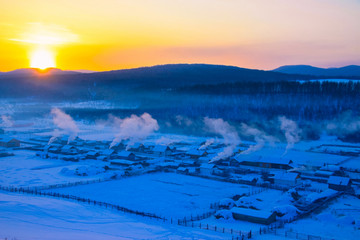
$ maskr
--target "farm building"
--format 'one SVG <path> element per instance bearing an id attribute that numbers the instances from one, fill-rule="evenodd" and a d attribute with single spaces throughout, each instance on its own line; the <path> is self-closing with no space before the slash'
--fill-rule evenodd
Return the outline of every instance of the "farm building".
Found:
<path id="1" fill-rule="evenodd" d="M 273 177 L 274 183 L 275 184 L 280 185 L 284 185 L 293 186 L 297 184 L 299 179 L 300 179 L 300 175 L 297 173 L 293 173 L 293 172 L 291 173 L 281 173 L 277 174 Z"/>
<path id="2" fill-rule="evenodd" d="M 126 160 L 114 159 L 116 160 L 112 160 L 110 163 L 110 164 L 124 167 L 129 167 L 133 165 L 134 165 L 138 164 L 132 161 Z"/>
<path id="3" fill-rule="evenodd" d="M 89 159 L 98 159 L 96 158 L 100 155 L 99 152 L 95 151 L 90 151 L 86 154 L 86 158 Z"/>
<path id="4" fill-rule="evenodd" d="M 350 178 L 346 177 L 334 176 L 330 176 L 328 182 L 328 188 L 338 191 L 343 191 L 347 190 L 351 188 L 351 182 Z"/>
<path id="5" fill-rule="evenodd" d="M 12 147 L 20 147 L 20 141 L 14 138 L 8 137 L 4 137 L 0 138 L 0 146 L 3 147 L 11 148 Z"/>
<path id="6" fill-rule="evenodd" d="M 292 168 L 291 163 L 292 165 L 293 161 L 289 159 L 278 157 L 280 158 L 270 157 L 265 157 L 261 156 L 251 155 L 238 154 L 238 155 L 233 158 L 240 163 L 242 165 L 258 167 L 264 168 L 283 169 L 288 170 Z"/>
<path id="7" fill-rule="evenodd" d="M 198 159 L 199 158 L 207 155 L 208 153 L 205 151 L 195 149 L 191 149 L 185 154 L 191 157 L 190 158 L 194 159 Z"/>
<path id="8" fill-rule="evenodd" d="M 204 163 L 200 165 L 199 170 L 200 174 L 203 175 L 211 175 L 213 172 L 215 166 L 214 164 Z"/>
<path id="9" fill-rule="evenodd" d="M 116 159 L 122 159 L 126 160 L 135 161 L 135 156 L 136 158 L 135 154 L 127 151 L 122 151 L 116 154 Z"/>
<path id="10" fill-rule="evenodd" d="M 135 143 L 131 145 L 128 145 L 127 147 L 127 151 L 141 152 L 145 152 L 145 146 L 143 144 L 139 143 Z"/>
<path id="11" fill-rule="evenodd" d="M 73 155 L 78 154 L 78 152 L 79 152 L 77 148 L 71 145 L 66 145 L 62 147 L 60 151 L 62 154 Z"/>
<path id="12" fill-rule="evenodd" d="M 178 173 L 188 174 L 189 173 L 189 169 L 188 169 L 184 167 L 178 167 L 176 171 Z"/>
<path id="13" fill-rule="evenodd" d="M 157 145 L 150 151 L 154 154 L 160 156 L 168 156 L 172 153 L 172 149 L 168 146 L 164 145 Z"/>
<path id="14" fill-rule="evenodd" d="M 276 220 L 276 213 L 274 212 L 265 211 L 261 210 L 257 210 L 246 208 L 235 207 L 231 209 L 232 214 L 234 219 L 239 220 L 268 225 L 272 223 Z"/>

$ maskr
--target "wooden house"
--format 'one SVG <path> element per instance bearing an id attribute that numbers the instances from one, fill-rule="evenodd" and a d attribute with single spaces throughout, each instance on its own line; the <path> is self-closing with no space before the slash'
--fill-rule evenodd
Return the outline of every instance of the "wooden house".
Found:
<path id="1" fill-rule="evenodd" d="M 0 138 L 0 146 L 3 147 L 11 148 L 16 147 L 20 147 L 20 141 L 14 138 L 8 137 L 4 137 Z"/>

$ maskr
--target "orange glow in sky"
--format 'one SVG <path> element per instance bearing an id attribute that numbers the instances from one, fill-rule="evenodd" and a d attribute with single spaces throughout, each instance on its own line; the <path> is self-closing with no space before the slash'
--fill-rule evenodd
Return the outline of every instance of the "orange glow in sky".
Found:
<path id="1" fill-rule="evenodd" d="M 360 2 L 356 0 L 341 1 L 337 0 L 305 0 L 301 1 L 291 0 L 195 0 L 151 0 L 122 1 L 116 0 L 61 0 L 18 0 L 14 1 L 0 0 L 1 11 L 0 20 L 0 71 L 8 71 L 19 68 L 30 67 L 55 67 L 72 70 L 80 69 L 99 70 L 109 70 L 172 63 L 204 63 L 232 65 L 249 68 L 272 69 L 281 65 L 298 64 L 307 64 L 323 67 L 340 66 L 352 64 L 360 64 Z"/>

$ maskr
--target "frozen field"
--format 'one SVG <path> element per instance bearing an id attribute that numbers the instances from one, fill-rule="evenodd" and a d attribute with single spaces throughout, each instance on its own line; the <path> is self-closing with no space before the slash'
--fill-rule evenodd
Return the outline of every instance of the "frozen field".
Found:
<path id="1" fill-rule="evenodd" d="M 194 216 L 210 211 L 210 204 L 221 200 L 222 198 L 231 197 L 237 194 L 247 193 L 255 188 L 249 186 L 215 181 L 196 177 L 181 175 L 170 173 L 161 173 L 157 174 L 150 174 L 114 181 L 79 186 L 52 190 L 51 191 L 83 197 L 115 204 L 135 210 L 152 213 L 161 216 L 179 218 Z"/>
<path id="2" fill-rule="evenodd" d="M 231 236 L 226 234 L 168 224 L 131 215 L 121 215 L 102 208 L 95 207 L 87 204 L 82 205 L 74 202 L 64 201 L 56 199 L 13 194 L 0 191 L 0 239 L 39 240 L 77 240 L 81 239 L 92 240 L 149 239 L 231 239 Z"/>
<path id="3" fill-rule="evenodd" d="M 12 156 L 0 158 L 0 185 L 7 186 L 29 187 L 40 186 L 45 186 L 55 184 L 73 182 L 91 180 L 100 178 L 100 175 L 85 177 L 80 177 L 75 175 L 69 176 L 65 176 L 59 172 L 65 167 L 72 169 L 81 166 L 91 165 L 93 161 L 82 161 L 76 163 L 53 159 L 43 159 L 35 156 L 35 152 L 29 151 L 14 151 L 15 156 Z M 99 163 L 95 163 L 93 164 L 99 165 Z"/>
<path id="4" fill-rule="evenodd" d="M 299 220 L 288 225 L 286 225 L 286 230 L 290 230 L 303 233 L 320 236 L 331 239 L 336 239 L 349 240 L 360 239 L 360 231 L 357 229 L 360 225 L 360 204 L 359 199 L 348 195 L 338 197 L 335 201 L 331 202 L 327 208 L 320 212 L 316 212 L 308 217 L 304 219 Z"/>

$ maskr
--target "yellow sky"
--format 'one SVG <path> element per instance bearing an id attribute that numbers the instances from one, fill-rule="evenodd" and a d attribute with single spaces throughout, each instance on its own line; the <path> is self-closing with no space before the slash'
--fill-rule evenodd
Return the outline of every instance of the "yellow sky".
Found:
<path id="1" fill-rule="evenodd" d="M 128 1 L 114 0 L 50 0 L 0 0 L 1 11 L 0 18 L 0 72 L 30 66 L 36 49 L 46 49 L 55 59 L 56 67 L 63 69 L 75 69 L 108 70 L 171 63 L 192 63 L 196 62 L 233 65 L 252 68 L 270 69 L 287 64 L 310 64 L 323 67 L 353 64 L 360 64 L 360 2 L 356 0 L 304 0 L 300 1 L 290 0 L 135 0 Z"/>

